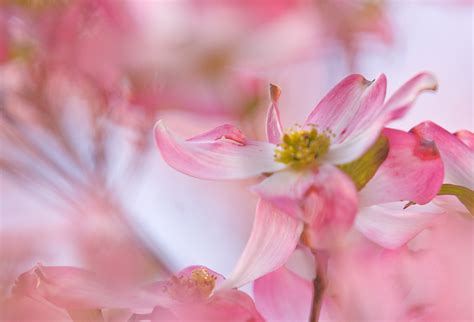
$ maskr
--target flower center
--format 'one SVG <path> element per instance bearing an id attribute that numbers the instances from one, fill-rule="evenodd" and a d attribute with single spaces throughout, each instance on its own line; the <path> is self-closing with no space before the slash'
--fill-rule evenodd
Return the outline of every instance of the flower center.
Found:
<path id="1" fill-rule="evenodd" d="M 176 276 L 172 277 L 166 288 L 170 295 L 176 299 L 181 300 L 205 299 L 211 294 L 215 286 L 217 277 L 212 274 L 204 267 L 200 267 L 193 270 L 189 276 Z"/>
<path id="2" fill-rule="evenodd" d="M 317 164 L 318 160 L 328 152 L 330 144 L 330 139 L 328 133 L 320 133 L 313 127 L 309 129 L 302 129 L 294 130 L 284 134 L 282 138 L 282 142 L 276 147 L 274 156 L 275 161 L 283 163 L 295 169 L 301 169 L 305 167 Z"/>

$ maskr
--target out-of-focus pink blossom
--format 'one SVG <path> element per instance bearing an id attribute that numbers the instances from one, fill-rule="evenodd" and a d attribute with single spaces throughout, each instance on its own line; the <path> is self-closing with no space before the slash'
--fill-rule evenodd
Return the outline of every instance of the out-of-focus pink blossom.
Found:
<path id="1" fill-rule="evenodd" d="M 263 321 L 262 317 L 257 311 L 252 299 L 246 294 L 235 289 L 227 290 L 220 290 L 215 288 L 225 280 L 221 275 L 205 267 L 199 266 L 193 266 L 185 269 L 169 279 L 167 282 L 160 282 L 150 287 L 155 289 L 159 293 L 163 293 L 171 299 L 172 303 L 166 306 L 158 305 L 153 311 L 150 316 L 152 321 L 165 321 L 170 320 L 187 321 L 191 320 L 214 321 Z"/>
<path id="2" fill-rule="evenodd" d="M 137 321 L 144 319 L 155 321 L 187 321 L 191 319 L 210 321 L 263 321 L 251 298 L 243 292 L 236 290 L 215 290 L 216 286 L 224 280 L 222 276 L 203 266 L 193 266 L 183 270 L 166 281 L 153 283 L 140 288 L 108 283 L 100 279 L 90 272 L 82 269 L 70 267 L 44 267 L 40 265 L 19 276 L 13 289 L 12 294 L 2 305 L 5 310 L 5 317 L 14 320 L 26 320 L 32 317 L 23 311 L 38 312 L 36 318 L 49 318 L 54 315 L 66 320 L 79 318 L 97 321 L 113 321 L 112 317 Z"/>

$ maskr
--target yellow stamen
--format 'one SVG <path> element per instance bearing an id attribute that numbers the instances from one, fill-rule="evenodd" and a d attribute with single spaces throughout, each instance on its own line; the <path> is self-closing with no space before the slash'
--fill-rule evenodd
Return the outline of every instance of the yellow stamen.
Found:
<path id="1" fill-rule="evenodd" d="M 329 135 L 326 133 L 320 133 L 313 127 L 307 130 L 305 129 L 296 130 L 283 134 L 282 141 L 275 150 L 275 161 L 283 163 L 297 170 L 313 165 L 317 165 L 319 159 L 329 151 L 330 141 Z"/>

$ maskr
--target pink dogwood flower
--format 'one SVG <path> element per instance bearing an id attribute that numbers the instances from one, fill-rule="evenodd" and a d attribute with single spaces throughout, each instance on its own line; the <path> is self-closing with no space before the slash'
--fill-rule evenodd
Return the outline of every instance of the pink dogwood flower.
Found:
<path id="1" fill-rule="evenodd" d="M 252 191 L 298 221 L 302 220 L 318 234 L 322 246 L 336 234 L 351 227 L 357 211 L 357 190 L 350 178 L 335 166 L 350 162 L 362 156 L 377 140 L 385 124 L 404 115 L 420 92 L 427 89 L 434 90 L 437 84 L 433 76 L 428 73 L 421 73 L 407 82 L 385 103 L 386 77 L 382 74 L 374 81 L 369 81 L 360 75 L 352 75 L 345 78 L 329 92 L 309 115 L 302 126 L 296 126 L 287 132 L 283 131 L 277 104 L 280 91 L 275 85 L 271 87 L 272 102 L 268 114 L 266 128 L 268 142 L 258 141 L 249 139 L 237 128 L 229 124 L 225 124 L 204 133 L 185 140 L 176 138 L 161 119 L 155 127 L 155 137 L 157 145 L 165 161 L 176 170 L 198 178 L 214 180 L 239 179 L 254 177 L 262 174 L 268 176 L 259 184 L 252 187 Z M 295 229 L 301 230 L 301 225 L 295 225 Z"/>
<path id="2" fill-rule="evenodd" d="M 354 228 L 369 239 L 385 248 L 394 249 L 405 244 L 431 224 L 435 217 L 445 211 L 437 207 L 427 208 L 418 205 L 404 209 L 408 200 L 420 204 L 428 204 L 437 194 L 443 182 L 444 168 L 439 154 L 434 144 L 415 134 L 386 128 L 382 134 L 388 138 L 390 150 L 387 157 L 374 176 L 358 194 L 359 203 Z M 260 200 L 250 238 L 233 272 L 225 282 L 224 287 L 241 286 L 277 269 L 285 264 L 299 242 L 302 230 L 301 223 L 296 220 L 265 200 Z M 313 240 L 318 238 L 316 230 L 305 230 L 305 240 L 301 246 L 306 247 L 307 239 L 313 244 Z"/>
<path id="3" fill-rule="evenodd" d="M 444 167 L 437 149 L 434 143 L 414 133 L 391 129 L 384 129 L 383 135 L 388 138 L 390 147 L 389 154 L 375 175 L 359 193 L 359 210 L 356 217 L 354 228 L 369 240 L 387 249 L 399 249 L 433 223 L 445 210 L 434 205 L 424 206 L 416 205 L 404 209 L 407 200 L 420 204 L 426 204 L 436 197 L 443 181 Z M 290 248 L 283 248 L 287 257 L 279 262 L 283 266 L 273 265 L 265 260 L 264 254 L 259 253 L 260 246 L 255 235 L 262 237 L 266 235 L 270 239 L 271 232 L 267 232 L 263 226 L 258 227 L 255 223 L 254 230 L 234 273 L 236 283 L 241 278 L 256 273 L 253 278 L 264 271 L 270 272 L 254 281 L 254 293 L 257 307 L 264 317 L 271 320 L 307 321 L 310 315 L 313 283 L 290 270 L 284 265 L 290 254 Z M 321 316 L 324 321 L 329 311 L 337 311 L 326 298 Z M 330 266 L 329 279 L 334 275 L 334 270 L 342 270 L 334 263 Z M 257 218 L 263 214 L 257 213 Z M 252 256 L 245 255 L 252 252 Z M 272 238 L 277 238 L 276 233 Z"/>

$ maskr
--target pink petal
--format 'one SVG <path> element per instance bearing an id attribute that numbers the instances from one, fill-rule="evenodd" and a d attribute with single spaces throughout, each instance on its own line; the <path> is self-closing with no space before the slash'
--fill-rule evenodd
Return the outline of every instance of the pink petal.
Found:
<path id="1" fill-rule="evenodd" d="M 249 188 L 251 191 L 261 197 L 261 198 L 270 202 L 275 206 L 286 213 L 300 219 L 304 218 L 300 207 L 301 201 L 306 193 L 311 187 L 314 181 L 313 177 L 315 173 L 311 170 L 303 171 L 295 171 L 291 169 L 286 170 L 275 173 L 258 184 Z"/>
<path id="2" fill-rule="evenodd" d="M 73 321 L 70 317 L 66 310 L 61 309 L 45 301 L 41 301 L 27 297 L 21 296 L 13 296 L 0 303 L 0 321 L 30 322 L 33 321 L 63 321 L 61 322 Z"/>
<path id="3" fill-rule="evenodd" d="M 204 133 L 195 136 L 186 140 L 186 141 L 191 142 L 200 142 L 213 141 L 218 140 L 223 138 L 235 141 L 237 143 L 242 144 L 246 144 L 246 139 L 243 133 L 236 127 L 232 125 L 228 124 L 224 124 Z"/>
<path id="4" fill-rule="evenodd" d="M 436 79 L 431 73 L 424 72 L 415 76 L 408 81 L 394 93 L 384 106 L 384 114 L 387 114 L 389 120 L 393 120 L 398 119 L 404 116 L 421 92 L 428 90 L 436 90 L 438 85 Z"/>
<path id="5" fill-rule="evenodd" d="M 348 138 L 342 143 L 331 144 L 329 152 L 325 157 L 325 161 L 332 164 L 342 164 L 351 162 L 362 156 L 377 140 L 386 122 L 384 118 L 380 118 L 373 121 L 373 123 L 361 132 Z"/>
<path id="6" fill-rule="evenodd" d="M 310 313 L 313 289 L 312 282 L 305 279 L 283 266 L 281 268 L 258 279 L 254 283 L 254 295 L 257 308 L 261 314 L 265 317 L 267 321 L 308 321 Z"/>
<path id="7" fill-rule="evenodd" d="M 312 229 L 315 238 L 314 243 L 321 246 L 331 241 L 335 234 L 346 231 L 351 227 L 357 211 L 357 192 L 352 181 L 338 169 L 329 165 L 323 165 L 317 170 L 311 170 L 299 172 L 289 170 L 276 173 L 252 188 L 252 191 L 275 206 L 292 216 L 304 220 Z"/>
<path id="8" fill-rule="evenodd" d="M 302 222 L 282 212 L 264 200 L 259 200 L 257 206 L 255 219 L 250 237 L 244 250 L 234 270 L 228 278 L 222 283 L 221 288 L 226 288 L 239 287 L 256 279 L 282 266 L 294 250 L 299 240 L 303 226 Z"/>
<path id="9" fill-rule="evenodd" d="M 154 131 L 157 145 L 165 161 L 172 167 L 181 172 L 194 177 L 213 180 L 224 179 L 240 179 L 252 177 L 264 173 L 277 171 L 284 168 L 284 164 L 274 162 L 274 145 L 269 143 L 256 141 L 246 140 L 236 128 L 228 125 L 224 125 L 198 136 L 192 138 L 186 141 L 175 138 L 161 121 L 156 124 Z"/>
<path id="10" fill-rule="evenodd" d="M 315 181 L 312 187 L 306 194 L 303 203 L 305 221 L 310 224 L 311 230 L 307 231 L 307 236 L 313 248 L 326 248 L 338 243 L 339 238 L 343 236 L 352 227 L 358 208 L 358 204 L 357 191 L 351 179 L 337 168 L 330 166 L 321 167 L 319 174 L 314 177 Z"/>
<path id="11" fill-rule="evenodd" d="M 388 156 L 375 175 L 359 193 L 359 197 L 361 205 L 365 206 L 402 200 L 415 202 L 419 204 L 423 204 L 427 203 L 436 196 L 443 182 L 444 170 L 442 161 L 434 143 L 420 138 L 413 134 L 391 129 L 385 129 L 383 133 L 389 140 L 390 148 Z"/>
<path id="12" fill-rule="evenodd" d="M 472 150 L 474 150 L 474 133 L 468 130 L 461 130 L 454 133 L 456 137 L 460 140 Z"/>
<path id="13" fill-rule="evenodd" d="M 342 142 L 353 134 L 357 134 L 368 126 L 380 113 L 382 109 L 386 90 L 386 77 L 382 74 L 375 81 L 371 82 L 367 80 L 361 75 L 351 75 L 345 78 L 330 91 L 315 108 L 308 117 L 305 124 L 314 124 L 321 130 L 330 129 L 335 136 L 334 143 L 338 143 Z"/>
<path id="14" fill-rule="evenodd" d="M 443 211 L 431 212 L 425 207 L 417 206 L 412 206 L 405 210 L 401 209 L 403 204 L 398 203 L 398 209 L 391 209 L 386 206 L 374 206 L 362 208 L 359 212 L 356 219 L 355 225 L 358 230 L 369 239 L 385 248 L 395 249 L 405 244 L 433 223 L 433 220 Z"/>
<path id="15" fill-rule="evenodd" d="M 246 321 L 264 322 L 263 318 L 257 310 L 253 301 L 248 295 L 243 292 L 236 290 L 221 290 L 213 294 L 210 298 L 205 301 L 192 303 L 187 303 L 175 306 L 168 310 L 158 307 L 151 313 L 151 322 L 172 321 L 233 321 L 237 322 Z"/>
<path id="16" fill-rule="evenodd" d="M 471 149 L 459 139 L 455 136 L 436 124 L 431 122 L 423 122 L 411 130 L 411 132 L 427 140 L 431 140 L 435 142 L 444 164 L 445 172 L 445 176 L 444 183 L 450 183 L 464 186 L 470 189 L 474 189 L 474 150 Z"/>
<path id="17" fill-rule="evenodd" d="M 71 267 L 55 267 L 38 266 L 19 276 L 13 290 L 15 295 L 19 295 L 28 296 L 33 298 L 46 300 L 61 308 L 70 309 L 116 308 L 151 308 L 159 303 L 159 299 L 150 292 L 113 286 L 98 280 L 96 276 L 90 272 L 82 269 Z"/>
<path id="18" fill-rule="evenodd" d="M 266 127 L 267 138 L 268 142 L 275 144 L 280 144 L 283 131 L 282 126 L 280 119 L 280 115 L 277 103 L 281 92 L 279 88 L 275 85 L 271 84 L 270 88 L 272 103 L 270 106 L 267 116 Z"/>
<path id="19" fill-rule="evenodd" d="M 426 90 L 435 90 L 437 86 L 436 80 L 430 73 L 420 73 L 408 81 L 398 90 L 394 94 L 382 108 L 378 109 L 378 100 L 372 97 L 379 97 L 385 83 L 380 80 L 379 88 L 374 88 L 372 92 L 372 96 L 368 95 L 368 99 L 365 100 L 366 104 L 360 108 L 361 113 L 357 113 L 358 117 L 351 118 L 352 127 L 347 127 L 347 133 L 342 137 L 343 143 L 337 140 L 331 145 L 329 153 L 326 157 L 326 161 L 335 164 L 343 164 L 354 160 L 364 154 L 367 150 L 377 139 L 384 126 L 391 121 L 403 117 L 412 105 L 420 93 Z M 372 109 L 369 108 L 372 101 Z M 379 96 L 375 95 L 379 92 Z M 358 127 L 354 128 L 355 124 Z"/>

